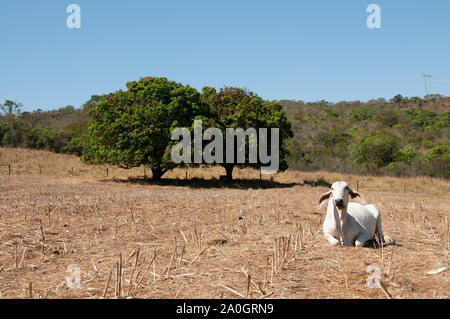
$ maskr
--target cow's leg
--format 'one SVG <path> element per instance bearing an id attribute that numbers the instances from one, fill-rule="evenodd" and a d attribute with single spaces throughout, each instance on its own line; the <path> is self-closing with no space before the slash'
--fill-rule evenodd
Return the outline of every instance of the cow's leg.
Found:
<path id="1" fill-rule="evenodd" d="M 335 246 L 339 244 L 340 244 L 340 240 L 337 239 L 330 234 L 325 232 L 325 234 L 324 232 L 326 238 L 329 242 L 331 245 Z"/>
<path id="2" fill-rule="evenodd" d="M 377 222 L 375 234 L 377 234 L 378 238 L 378 240 L 380 241 L 380 245 L 382 243 L 384 243 L 384 235 L 382 231 L 382 228 L 381 215 L 382 214 L 378 213 L 377 220 Z"/>
<path id="3" fill-rule="evenodd" d="M 356 247 L 363 247 L 366 242 L 371 238 L 368 237 L 370 237 L 366 232 L 362 232 L 356 239 L 355 244 Z"/>

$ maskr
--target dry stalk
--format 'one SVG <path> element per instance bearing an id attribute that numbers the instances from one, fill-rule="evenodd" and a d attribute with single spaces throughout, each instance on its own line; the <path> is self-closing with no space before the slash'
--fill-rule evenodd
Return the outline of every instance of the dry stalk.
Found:
<path id="1" fill-rule="evenodd" d="M 275 272 L 277 271 L 278 259 L 278 247 L 277 240 L 275 237 L 274 241 L 273 254 L 273 262 L 272 264 L 273 272 Z"/>
<path id="2" fill-rule="evenodd" d="M 296 253 L 295 244 L 292 243 L 292 235 L 288 235 L 290 236 L 284 237 L 284 236 L 274 239 L 274 250 L 273 257 L 274 255 L 273 269 L 274 275 L 278 275 L 290 258 Z"/>
<path id="3" fill-rule="evenodd" d="M 247 283 L 246 298 L 248 299 L 250 298 L 250 294 L 251 280 L 251 275 L 249 274 L 247 274 Z"/>
<path id="4" fill-rule="evenodd" d="M 224 285 L 220 283 L 219 282 L 219 286 L 229 291 L 238 296 L 242 298 L 244 298 L 246 297 L 242 294 L 231 288 Z"/>
<path id="5" fill-rule="evenodd" d="M 136 283 L 134 287 L 134 291 L 136 291 L 137 287 L 140 283 L 141 282 L 143 278 L 141 278 L 141 280 L 137 281 L 143 269 L 141 268 L 136 275 L 136 278 L 135 276 L 134 280 Z"/>
<path id="6" fill-rule="evenodd" d="M 264 299 L 273 295 L 274 293 L 275 292 L 271 292 L 267 294 L 262 296 L 261 298 L 260 296 L 260 299 Z"/>
<path id="7" fill-rule="evenodd" d="M 177 278 L 182 277 L 193 276 L 197 274 L 195 273 L 184 273 L 186 274 L 171 275 L 169 276 L 172 278 Z"/>
<path id="8" fill-rule="evenodd" d="M 446 247 L 448 251 L 449 247 L 449 225 L 448 216 L 445 216 L 445 222 L 444 227 L 445 225 L 445 230 L 446 236 L 445 234 L 446 242 Z"/>
<path id="9" fill-rule="evenodd" d="M 174 245 L 173 253 L 170 260 L 169 264 L 167 268 L 166 274 L 166 278 L 170 277 L 169 276 L 169 273 L 172 266 L 173 261 L 176 255 L 176 247 L 178 246 Z"/>
<path id="10" fill-rule="evenodd" d="M 192 261 L 190 263 L 191 266 L 205 251 L 210 247 L 208 246 L 206 247 L 196 255 Z"/>
<path id="11" fill-rule="evenodd" d="M 186 243 L 188 243 L 188 239 L 186 237 L 184 233 L 181 229 L 182 228 L 178 228 L 181 235 L 182 235 L 183 239 Z"/>
<path id="12" fill-rule="evenodd" d="M 129 283 L 129 287 L 127 292 L 127 296 L 128 296 L 130 292 L 132 287 L 133 277 L 135 271 L 137 267 L 139 255 L 140 250 L 138 249 L 136 253 L 136 256 L 134 265 L 131 272 Z"/>
<path id="13" fill-rule="evenodd" d="M 114 232 L 112 237 L 113 241 L 116 237 L 117 233 L 117 230 L 118 228 L 116 223 L 114 226 Z"/>
<path id="14" fill-rule="evenodd" d="M 42 254 L 44 254 L 45 246 L 45 238 L 43 228 L 42 222 L 43 221 L 39 220 L 40 225 L 39 229 L 40 227 L 40 231 L 42 238 Z"/>
<path id="15" fill-rule="evenodd" d="M 149 272 L 149 274 L 154 275 L 154 282 L 156 281 L 156 277 L 161 278 L 162 276 L 152 271 L 153 272 Z M 150 278 L 147 282 L 147 286 L 149 284 L 150 280 Z"/>
<path id="16" fill-rule="evenodd" d="M 183 244 L 181 251 L 180 257 L 179 259 L 178 266 L 176 267 L 180 268 L 182 263 L 185 250 L 185 245 Z"/>
<path id="17" fill-rule="evenodd" d="M 106 298 L 107 290 L 108 290 L 112 275 L 114 267 L 114 263 L 109 273 L 109 275 L 106 285 L 104 289 L 103 296 L 103 298 Z"/>
<path id="18" fill-rule="evenodd" d="M 135 288 L 133 292 L 134 293 L 135 293 L 137 288 L 140 286 L 142 281 L 143 281 L 144 277 L 142 277 L 138 282 L 137 280 L 142 271 L 142 269 L 141 269 L 136 276 L 136 280 L 137 282 L 135 286 Z"/>
<path id="19" fill-rule="evenodd" d="M 65 253 L 68 253 L 66 243 L 64 239 L 64 236 L 62 236 L 63 248 Z"/>
<path id="20" fill-rule="evenodd" d="M 126 263 L 127 265 L 129 261 L 134 255 L 135 257 L 136 251 L 137 250 L 133 250 L 132 252 L 127 259 Z"/>
<path id="21" fill-rule="evenodd" d="M 119 295 L 122 296 L 123 294 L 123 279 L 122 281 L 123 275 L 123 268 L 122 255 L 120 252 L 119 257 L 119 290 Z"/>
<path id="22" fill-rule="evenodd" d="M 116 264 L 116 281 L 115 296 L 117 297 L 121 297 L 122 295 L 122 286 L 123 268 L 122 259 L 122 255 L 120 252 L 119 256 L 118 261 Z"/>
<path id="23" fill-rule="evenodd" d="M 151 261 L 149 263 L 146 269 L 147 272 L 149 270 L 151 265 L 154 264 L 156 257 L 156 250 L 154 250 L 153 253 L 153 257 Z"/>
<path id="24" fill-rule="evenodd" d="M 19 268 L 21 268 L 24 262 L 25 257 L 27 250 L 27 244 L 24 248 L 24 249 L 21 260 L 19 266 Z"/>
<path id="25" fill-rule="evenodd" d="M 157 277 L 156 270 L 156 261 L 155 258 L 152 264 L 153 264 L 153 281 L 155 284 L 156 280 L 156 275 Z M 156 255 L 155 256 L 156 258 Z"/>
<path id="26" fill-rule="evenodd" d="M 196 246 L 198 250 L 201 250 L 202 246 L 202 240 L 204 233 L 204 228 L 201 234 L 198 233 L 197 228 L 195 225 L 193 235 L 195 235 L 195 237 L 193 236 L 196 242 Z"/>
<path id="27" fill-rule="evenodd" d="M 151 266 L 153 265 L 153 272 L 149 272 L 149 274 L 153 274 L 153 282 L 157 281 L 156 280 L 156 275 L 157 277 L 156 270 L 155 262 L 156 260 L 156 249 L 153 250 L 153 255 L 152 259 L 148 264 L 147 269 L 146 267 L 145 272 L 148 272 Z M 139 287 L 144 279 L 144 276 L 142 276 L 141 280 L 138 282 L 135 290 Z M 150 278 L 147 282 L 148 285 L 150 281 Z M 140 272 L 139 272 L 136 278 L 138 277 Z M 159 275 L 158 276 L 159 278 Z"/>
<path id="28" fill-rule="evenodd" d="M 15 254 L 14 258 L 15 262 L 15 267 L 17 270 L 18 266 L 18 253 L 17 255 L 18 248 L 18 244 L 19 243 L 15 242 Z"/>
<path id="29" fill-rule="evenodd" d="M 133 209 L 131 206 L 130 211 L 130 212 L 132 223 L 136 222 L 135 221 L 135 218 L 133 213 Z"/>
<path id="30" fill-rule="evenodd" d="M 185 284 L 184 282 L 178 290 L 175 296 L 175 298 L 178 298 L 178 296 L 182 289 L 185 285 Z"/>
<path id="31" fill-rule="evenodd" d="M 394 245 L 389 255 L 389 258 L 387 272 L 387 276 L 389 276 L 391 264 L 392 264 L 392 259 L 395 247 Z"/>
<path id="32" fill-rule="evenodd" d="M 274 270 L 275 264 L 274 266 L 275 261 L 275 257 L 274 254 L 272 254 L 271 259 L 271 276 L 270 283 L 272 287 L 273 285 Z"/>
<path id="33" fill-rule="evenodd" d="M 93 268 L 96 273 L 98 273 L 98 270 L 92 258 L 91 259 L 91 263 L 92 261 Z"/>
<path id="34" fill-rule="evenodd" d="M 424 218 L 424 222 L 425 220 L 428 224 L 428 226 L 432 233 L 434 238 L 436 239 L 437 238 L 435 233 L 431 225 L 429 218 L 426 216 Z"/>
<path id="35" fill-rule="evenodd" d="M 380 280 L 379 283 L 380 283 L 379 287 L 386 296 L 388 299 L 392 299 L 393 298 L 391 294 L 389 292 L 385 284 Z"/>
<path id="36" fill-rule="evenodd" d="M 115 293 L 114 292 L 116 298 L 117 296 L 118 298 L 118 292 L 119 288 L 118 290 L 119 284 L 119 262 L 116 262 L 115 267 L 116 265 L 116 276 Z"/>
<path id="37" fill-rule="evenodd" d="M 33 293 L 32 282 L 30 282 L 29 285 L 29 298 L 32 299 L 33 299 Z"/>
<path id="38" fill-rule="evenodd" d="M 251 278 L 250 280 L 251 284 L 252 284 L 259 290 L 262 295 L 266 294 L 264 290 L 254 281 Z M 244 268 L 241 269 L 245 275 L 249 278 L 250 276 Z"/>
<path id="39" fill-rule="evenodd" d="M 270 264 L 270 257 L 268 257 L 266 261 L 265 273 L 264 278 L 262 289 L 263 292 L 265 290 L 265 286 L 267 281 L 267 275 Z"/>

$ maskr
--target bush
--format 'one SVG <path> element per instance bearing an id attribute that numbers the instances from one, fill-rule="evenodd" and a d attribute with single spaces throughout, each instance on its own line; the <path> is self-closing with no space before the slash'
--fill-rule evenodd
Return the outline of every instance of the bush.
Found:
<path id="1" fill-rule="evenodd" d="M 426 164 L 426 171 L 429 175 L 439 177 L 450 178 L 450 147 L 442 145 L 438 145 L 433 148 L 427 151 L 424 156 Z"/>
<path id="2" fill-rule="evenodd" d="M 416 154 L 411 146 L 408 145 L 398 151 L 395 160 L 395 162 L 401 163 L 407 165 L 411 165 L 412 158 L 413 159 L 416 155 Z"/>
<path id="3" fill-rule="evenodd" d="M 377 171 L 377 169 L 384 167 L 394 161 L 399 151 L 398 138 L 386 131 L 379 131 L 365 136 L 361 140 L 354 151 L 354 161 L 361 169 L 365 169 L 371 171 Z"/>
<path id="4" fill-rule="evenodd" d="M 82 142 L 82 138 L 80 137 L 73 137 L 68 144 L 61 149 L 61 151 L 62 153 L 71 154 L 79 156 L 82 156 L 83 152 Z"/>

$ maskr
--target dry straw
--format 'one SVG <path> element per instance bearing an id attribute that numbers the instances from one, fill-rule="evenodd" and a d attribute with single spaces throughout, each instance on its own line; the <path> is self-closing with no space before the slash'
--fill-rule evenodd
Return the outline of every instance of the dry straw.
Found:
<path id="1" fill-rule="evenodd" d="M 364 284 L 358 274 L 366 275 L 360 266 L 366 258 L 382 260 L 385 272 L 384 289 L 378 290 L 381 297 L 398 296 L 409 298 L 448 298 L 444 273 L 423 276 L 438 257 L 446 258 L 449 247 L 449 182 L 441 179 L 352 176 L 353 184 L 359 178 L 361 191 L 370 202 L 378 206 L 383 215 L 383 228 L 386 233 L 394 233 L 400 245 L 363 249 L 330 248 L 318 232 L 322 222 L 315 209 L 317 198 L 327 189 L 317 184 L 315 188 L 302 184 L 306 180 L 348 180 L 350 176 L 321 172 L 314 173 L 289 171 L 273 176 L 279 187 L 267 189 L 248 187 L 214 187 L 215 180 L 203 181 L 207 187 L 181 187 L 174 182 L 179 170 L 170 171 L 161 184 L 143 183 L 126 178 L 142 176 L 142 168 L 127 170 L 109 167 L 110 180 L 104 181 L 105 170 L 103 166 L 90 166 L 80 162 L 78 158 L 49 153 L 1 149 L 2 161 L 34 165 L 34 171 L 13 164 L 10 178 L 6 167 L 1 177 L 6 189 L 0 199 L 0 227 L 6 231 L 1 247 L 0 264 L 11 266 L 15 271 L 5 270 L 2 274 L 7 282 L 19 282 L 21 277 L 27 278 L 24 285 L 1 287 L 2 298 L 54 297 L 77 298 L 89 297 L 122 298 L 126 295 L 141 298 L 171 298 L 185 294 L 194 298 L 213 297 L 222 293 L 239 298 L 266 298 L 274 295 L 290 298 L 317 297 L 370 298 L 372 294 L 364 289 Z M 85 282 L 89 282 L 89 288 L 78 290 L 65 288 L 60 272 L 53 272 L 69 257 L 77 262 L 81 269 L 90 269 Z M 237 283 L 218 280 L 238 294 L 222 287 L 208 274 L 211 269 L 229 279 L 243 263 L 249 266 Z M 221 168 L 189 169 L 191 178 L 215 178 L 222 173 Z M 250 170 L 236 170 L 236 178 L 258 178 L 257 173 Z M 347 260 L 345 273 L 336 270 L 334 260 Z M 38 162 L 48 160 L 38 176 Z M 121 263 L 118 249 L 126 249 Z M 67 173 L 73 165 L 76 177 Z M 143 247 L 151 247 L 147 259 Z M 36 287 L 48 286 L 42 293 Z M 174 232 L 179 243 L 173 243 Z M 302 259 L 295 258 L 297 253 L 301 253 Z M 333 289 L 339 285 L 349 288 Z M 325 268 L 324 277 L 318 277 Z M 136 257 L 138 246 L 142 250 Z M 28 282 L 32 282 L 31 295 Z"/>

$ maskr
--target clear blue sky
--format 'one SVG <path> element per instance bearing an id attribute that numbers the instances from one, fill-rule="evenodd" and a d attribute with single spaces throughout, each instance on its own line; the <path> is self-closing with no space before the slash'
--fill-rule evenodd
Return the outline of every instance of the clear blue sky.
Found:
<path id="1" fill-rule="evenodd" d="M 11 99 L 23 103 L 25 112 L 39 108 L 46 110 L 71 105 L 79 107 L 93 95 L 112 92 L 125 87 L 126 81 L 137 80 L 143 76 L 162 76 L 200 89 L 204 86 L 235 86 L 246 87 L 266 99 L 326 100 L 336 102 L 342 100 L 366 100 L 380 97 L 389 98 L 399 93 L 405 96 L 423 96 L 425 91 L 421 74 L 425 72 L 433 75 L 432 92 L 450 96 L 450 0 L 419 1 L 405 0 L 311 0 L 307 1 L 223 0 L 180 0 L 164 1 L 142 0 L 39 0 L 0 0 L 0 101 Z M 372 30 L 366 27 L 366 8 L 371 2 L 381 6 L 382 29 Z M 66 8 L 71 2 L 81 6 L 81 29 L 68 29 Z"/>

